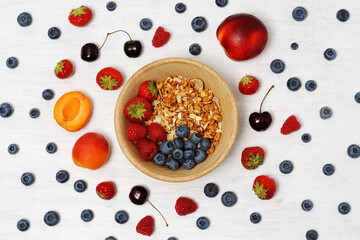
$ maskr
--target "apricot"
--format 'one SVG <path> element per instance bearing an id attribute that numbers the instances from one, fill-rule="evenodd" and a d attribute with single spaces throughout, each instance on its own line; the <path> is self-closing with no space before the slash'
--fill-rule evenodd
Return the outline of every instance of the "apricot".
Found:
<path id="1" fill-rule="evenodd" d="M 59 125 L 68 131 L 73 132 L 77 131 L 84 127 L 88 121 L 90 117 L 92 109 L 91 103 L 88 97 L 84 94 L 78 91 L 72 91 L 74 92 L 69 92 L 60 97 L 54 106 L 54 110 L 53 114 L 56 121 Z"/>
<path id="2" fill-rule="evenodd" d="M 106 163 L 109 157 L 110 153 L 110 147 L 108 142 L 103 135 L 93 132 L 89 132 L 80 137 L 75 143 L 72 152 L 72 158 L 75 165 L 85 168 L 95 170 L 99 168 Z"/>

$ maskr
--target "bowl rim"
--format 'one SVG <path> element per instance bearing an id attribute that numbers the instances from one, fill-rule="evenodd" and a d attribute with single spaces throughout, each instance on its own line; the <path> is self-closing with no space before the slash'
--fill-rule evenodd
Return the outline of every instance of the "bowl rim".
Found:
<path id="1" fill-rule="evenodd" d="M 124 86 L 119 94 L 116 104 L 114 114 L 114 120 L 115 134 L 119 145 L 123 153 L 128 160 L 139 170 L 146 175 L 155 179 L 167 182 L 182 182 L 191 181 L 199 178 L 209 173 L 215 169 L 227 156 L 231 149 L 234 143 L 237 136 L 238 126 L 238 111 L 235 99 L 233 94 L 230 88 L 224 79 L 214 70 L 208 66 L 198 61 L 192 59 L 179 57 L 171 57 L 157 60 L 147 64 L 135 72 L 126 82 Z M 120 144 L 122 136 L 122 134 L 117 134 L 120 120 L 117 116 L 123 112 L 118 106 L 124 101 L 124 93 L 128 91 L 130 87 L 130 82 L 135 79 L 140 75 L 147 71 L 164 63 L 184 63 L 194 65 L 198 67 L 202 68 L 214 75 L 218 80 L 223 81 L 223 84 L 229 94 L 228 98 L 230 103 L 235 111 L 231 116 L 232 116 L 234 124 L 233 126 L 233 130 L 236 134 L 232 134 L 228 142 L 219 158 L 214 161 L 215 162 L 203 171 L 198 172 L 182 177 L 178 177 L 176 178 L 157 174 L 151 171 L 150 171 L 135 159 L 133 159 L 129 150 Z"/>

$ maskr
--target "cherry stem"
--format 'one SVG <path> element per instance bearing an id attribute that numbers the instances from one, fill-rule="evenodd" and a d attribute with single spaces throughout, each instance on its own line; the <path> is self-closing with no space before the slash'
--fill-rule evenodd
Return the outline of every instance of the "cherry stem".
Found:
<path id="1" fill-rule="evenodd" d="M 123 32 L 127 34 L 130 39 L 130 41 L 133 41 L 130 35 L 124 30 L 116 30 L 116 31 L 109 33 L 107 33 L 107 35 L 103 43 L 99 49 L 100 50 L 104 45 L 109 35 L 111 35 L 118 32 Z"/>
<path id="2" fill-rule="evenodd" d="M 260 112 L 261 114 L 261 111 L 262 105 L 265 99 L 271 90 L 273 87 L 274 89 L 274 85 L 272 85 L 264 97 L 261 103 L 260 108 L 259 114 Z"/>
<path id="3" fill-rule="evenodd" d="M 169 226 L 166 220 L 159 210 L 148 200 L 146 201 L 159 213 L 165 222 L 166 223 L 166 227 L 168 227 Z"/>

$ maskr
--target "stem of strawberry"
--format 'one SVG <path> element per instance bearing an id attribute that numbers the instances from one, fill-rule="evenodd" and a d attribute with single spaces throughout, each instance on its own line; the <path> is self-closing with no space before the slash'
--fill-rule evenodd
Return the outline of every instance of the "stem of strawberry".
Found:
<path id="1" fill-rule="evenodd" d="M 166 220 L 159 210 L 148 200 L 146 201 L 159 213 L 165 222 L 166 223 L 166 227 L 168 227 L 168 224 Z"/>
<path id="2" fill-rule="evenodd" d="M 259 114 L 260 112 L 261 114 L 261 111 L 262 105 L 265 99 L 271 90 L 273 87 L 274 89 L 274 85 L 272 85 L 264 97 L 261 103 L 260 108 Z"/>
<path id="3" fill-rule="evenodd" d="M 104 45 L 109 35 L 111 35 L 118 32 L 123 32 L 127 34 L 130 39 L 130 41 L 133 41 L 130 35 L 124 30 L 117 30 L 110 33 L 107 33 L 107 35 L 103 43 L 99 49 L 100 50 Z"/>

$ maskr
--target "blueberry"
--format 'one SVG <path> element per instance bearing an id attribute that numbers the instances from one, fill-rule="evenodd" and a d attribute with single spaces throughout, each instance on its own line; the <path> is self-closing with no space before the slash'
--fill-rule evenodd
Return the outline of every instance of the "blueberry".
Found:
<path id="1" fill-rule="evenodd" d="M 127 222 L 129 217 L 128 216 L 127 212 L 123 211 L 125 210 L 119 210 L 121 211 L 117 211 L 115 215 L 115 221 L 120 224 L 123 224 Z"/>
<path id="2" fill-rule="evenodd" d="M 49 226 L 54 226 L 59 223 L 60 219 L 60 217 L 58 213 L 54 211 L 49 211 L 44 215 L 44 219 L 43 219 L 45 223 Z"/>
<path id="3" fill-rule="evenodd" d="M 195 56 L 199 55 L 201 52 L 201 46 L 199 44 L 195 43 L 194 43 L 190 45 L 189 50 L 190 53 Z"/>
<path id="4" fill-rule="evenodd" d="M 195 167 L 196 163 L 194 159 L 185 159 L 183 163 L 183 167 L 187 170 L 190 170 Z"/>
<path id="5" fill-rule="evenodd" d="M 93 213 L 90 209 L 86 209 L 82 211 L 81 214 L 81 219 L 85 222 L 90 222 L 93 218 L 94 217 Z"/>
<path id="6" fill-rule="evenodd" d="M 171 154 L 174 149 L 174 147 L 173 143 L 168 141 L 163 141 L 165 142 L 162 142 L 160 146 L 160 150 L 163 154 L 167 155 Z"/>
<path id="7" fill-rule="evenodd" d="M 50 100 L 54 97 L 54 93 L 53 91 L 49 89 L 45 89 L 42 93 L 42 98 L 45 100 Z"/>
<path id="8" fill-rule="evenodd" d="M 180 162 L 176 160 L 172 157 L 169 157 L 166 161 L 166 165 L 169 169 L 174 170 L 178 169 L 180 166 Z"/>
<path id="9" fill-rule="evenodd" d="M 320 117 L 323 119 L 327 119 L 331 117 L 332 115 L 332 111 L 329 107 L 325 106 L 321 108 L 319 112 L 320 112 Z"/>
<path id="10" fill-rule="evenodd" d="M 48 34 L 49 38 L 54 40 L 59 38 L 61 34 L 61 32 L 59 28 L 55 27 L 51 27 L 48 31 Z"/>
<path id="11" fill-rule="evenodd" d="M 0 106 L 0 116 L 4 118 L 6 118 L 12 115 L 13 111 L 14 111 L 12 107 L 9 103 L 2 103 Z"/>
<path id="12" fill-rule="evenodd" d="M 190 132 L 190 129 L 185 125 L 180 125 L 176 128 L 175 133 L 178 138 L 187 138 Z"/>
<path id="13" fill-rule="evenodd" d="M 228 4 L 228 0 L 215 0 L 216 5 L 220 7 L 224 7 Z"/>
<path id="14" fill-rule="evenodd" d="M 292 15 L 293 19 L 297 21 L 303 21 L 307 16 L 307 10 L 305 8 L 301 7 L 297 7 L 293 10 Z"/>
<path id="15" fill-rule="evenodd" d="M 271 71 L 273 71 L 275 73 L 280 73 L 284 71 L 285 67 L 285 65 L 283 61 L 279 59 L 276 59 L 272 61 L 270 65 Z"/>
<path id="16" fill-rule="evenodd" d="M 106 5 L 107 10 L 112 11 L 114 11 L 115 10 L 117 6 L 115 2 L 111 1 L 109 1 Z"/>
<path id="17" fill-rule="evenodd" d="M 342 214 L 344 215 L 349 213 L 350 211 L 350 205 L 348 203 L 344 202 L 343 202 L 339 204 L 338 207 L 338 211 Z"/>
<path id="18" fill-rule="evenodd" d="M 192 141 L 189 140 L 185 142 L 184 146 L 185 150 L 191 150 L 195 151 L 197 147 L 196 146 Z"/>
<path id="19" fill-rule="evenodd" d="M 30 226 L 30 224 L 28 220 L 24 219 L 20 219 L 17 223 L 17 227 L 19 231 L 24 231 L 28 230 L 28 229 Z"/>
<path id="20" fill-rule="evenodd" d="M 228 191 L 226 192 L 222 195 L 221 200 L 222 204 L 227 207 L 231 207 L 235 205 L 237 201 L 237 197 L 236 197 L 235 193 L 231 192 L 232 191 Z"/>
<path id="21" fill-rule="evenodd" d="M 35 108 L 32 108 L 29 112 L 29 116 L 32 118 L 38 118 L 40 116 L 40 112 L 39 109 Z"/>
<path id="22" fill-rule="evenodd" d="M 201 140 L 201 135 L 198 133 L 193 133 L 191 136 L 190 141 L 191 141 L 196 145 L 198 145 L 202 139 Z"/>
<path id="23" fill-rule="evenodd" d="M 360 103 L 360 92 L 357 92 L 354 97 L 355 101 L 358 103 Z"/>
<path id="24" fill-rule="evenodd" d="M 200 144 L 200 148 L 204 151 L 206 151 L 210 149 L 211 147 L 211 143 L 209 139 L 205 138 L 201 140 Z"/>
<path id="25" fill-rule="evenodd" d="M 204 31 L 207 27 L 207 22 L 205 18 L 200 16 L 196 17 L 192 20 L 191 25 L 194 31 L 196 32 L 200 32 Z"/>
<path id="26" fill-rule="evenodd" d="M 185 150 L 184 153 L 184 158 L 187 159 L 193 159 L 195 156 L 195 151 L 193 150 Z"/>
<path id="27" fill-rule="evenodd" d="M 117 240 L 115 237 L 111 236 L 110 236 L 105 239 L 106 240 Z"/>
<path id="28" fill-rule="evenodd" d="M 250 217 L 250 221 L 255 224 L 259 223 L 261 220 L 261 215 L 257 212 L 255 212 L 251 214 Z"/>
<path id="29" fill-rule="evenodd" d="M 328 164 L 324 165 L 323 169 L 323 173 L 327 176 L 328 176 L 332 175 L 335 171 L 335 167 L 331 164 Z"/>
<path id="30" fill-rule="evenodd" d="M 17 67 L 19 63 L 18 59 L 15 57 L 9 57 L 6 61 L 6 66 L 11 69 L 13 69 Z"/>
<path id="31" fill-rule="evenodd" d="M 13 155 L 14 154 L 16 154 L 19 150 L 19 148 L 17 144 L 10 144 L 8 147 L 8 152 Z"/>
<path id="32" fill-rule="evenodd" d="M 178 239 L 174 237 L 170 237 L 166 240 L 176 240 Z"/>
<path id="33" fill-rule="evenodd" d="M 50 154 L 52 154 L 56 152 L 57 150 L 57 145 L 55 143 L 51 142 L 47 144 L 46 147 L 46 151 Z"/>
<path id="34" fill-rule="evenodd" d="M 309 133 L 305 133 L 301 136 L 301 140 L 305 143 L 307 143 L 311 141 L 311 135 Z"/>
<path id="35" fill-rule="evenodd" d="M 197 164 L 203 162 L 207 157 L 207 156 L 206 152 L 200 149 L 196 149 L 195 151 L 195 155 L 194 159 Z"/>
<path id="36" fill-rule="evenodd" d="M 308 200 L 304 200 L 301 204 L 302 209 L 305 211 L 309 211 L 313 208 L 313 204 L 312 201 Z"/>
<path id="37" fill-rule="evenodd" d="M 298 91 L 296 90 L 300 89 L 301 85 L 301 81 L 297 78 L 295 77 L 291 77 L 293 78 L 288 79 L 287 84 L 288 89 L 292 91 Z"/>
<path id="38" fill-rule="evenodd" d="M 288 174 L 292 172 L 293 168 L 293 166 L 292 162 L 288 160 L 285 160 L 281 162 L 279 166 L 280 172 L 284 174 Z"/>
<path id="39" fill-rule="evenodd" d="M 25 27 L 31 25 L 32 21 L 32 18 L 30 14 L 26 12 L 22 12 L 24 13 L 19 14 L 17 18 L 17 20 L 18 24 L 22 27 Z"/>
<path id="40" fill-rule="evenodd" d="M 325 50 L 323 56 L 324 54 L 325 59 L 329 60 L 330 61 L 335 59 L 337 54 L 336 55 L 336 51 L 334 49 L 330 48 L 329 48 Z"/>
<path id="41" fill-rule="evenodd" d="M 64 183 L 68 181 L 69 179 L 69 173 L 65 170 L 61 170 L 57 172 L 56 175 L 56 181 L 58 181 L 60 183 Z"/>
<path id="42" fill-rule="evenodd" d="M 298 48 L 298 43 L 294 42 L 290 45 L 290 46 L 292 50 L 297 50 Z"/>
<path id="43" fill-rule="evenodd" d="M 306 239 L 309 240 L 316 240 L 318 238 L 318 234 L 316 230 L 312 229 L 310 231 L 309 229 L 306 233 Z"/>
<path id="44" fill-rule="evenodd" d="M 308 80 L 305 84 L 305 89 L 311 92 L 315 90 L 317 86 L 317 83 L 313 80 Z"/>
<path id="45" fill-rule="evenodd" d="M 152 21 L 148 18 L 145 18 L 141 19 L 141 20 L 139 24 L 141 29 L 146 31 L 151 29 L 152 27 Z"/>
<path id="46" fill-rule="evenodd" d="M 179 161 L 179 160 L 183 159 L 183 154 L 184 156 L 183 150 L 179 149 L 174 149 L 172 153 L 172 156 L 174 159 Z"/>
<path id="47" fill-rule="evenodd" d="M 349 157 L 354 158 L 358 158 L 360 155 L 360 147 L 358 145 L 354 144 L 350 145 L 347 149 L 347 153 Z"/>
<path id="48" fill-rule="evenodd" d="M 204 230 L 208 228 L 210 224 L 210 222 L 208 218 L 206 217 L 199 217 L 196 222 L 196 225 L 199 229 Z"/>
<path id="49" fill-rule="evenodd" d="M 165 164 L 167 157 L 166 155 L 160 152 L 158 152 L 153 158 L 154 163 L 159 166 L 163 166 Z"/>
<path id="50" fill-rule="evenodd" d="M 29 172 L 24 172 L 26 173 L 23 173 L 21 177 L 21 181 L 25 186 L 29 186 L 33 184 L 35 180 L 35 178 L 33 174 Z"/>
<path id="51" fill-rule="evenodd" d="M 344 22 L 345 22 L 349 19 L 350 15 L 348 11 L 344 9 L 341 9 L 336 13 L 336 17 L 339 21 Z"/>
<path id="52" fill-rule="evenodd" d="M 80 193 L 85 191 L 87 189 L 87 185 L 85 181 L 81 180 L 77 180 L 74 184 L 74 187 L 75 191 Z"/>
<path id="53" fill-rule="evenodd" d="M 178 13 L 182 13 L 186 11 L 186 5 L 182 3 L 177 3 L 175 6 L 175 11 Z"/>
<path id="54" fill-rule="evenodd" d="M 179 149 L 184 149 L 184 143 L 182 139 L 178 138 L 174 138 L 172 142 L 174 146 L 174 148 Z"/>
<path id="55" fill-rule="evenodd" d="M 209 183 L 205 185 L 204 189 L 204 193 L 207 197 L 212 198 L 218 195 L 219 189 L 217 185 L 213 183 Z"/>

